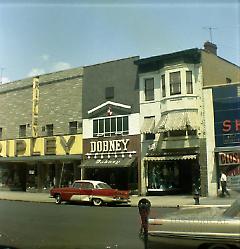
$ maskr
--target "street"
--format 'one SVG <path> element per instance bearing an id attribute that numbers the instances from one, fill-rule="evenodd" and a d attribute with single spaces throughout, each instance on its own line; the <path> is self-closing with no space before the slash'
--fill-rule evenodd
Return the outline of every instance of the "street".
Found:
<path id="1" fill-rule="evenodd" d="M 143 243 L 138 236 L 140 225 L 140 219 L 137 207 L 98 207 L 64 204 L 60 205 L 56 205 L 52 203 L 40 203 L 9 201 L 0 201 L 0 245 L 10 245 L 20 249 L 80 249 L 144 249 Z M 151 212 L 153 216 L 158 216 L 167 212 L 175 211 L 175 208 L 153 208 Z"/>

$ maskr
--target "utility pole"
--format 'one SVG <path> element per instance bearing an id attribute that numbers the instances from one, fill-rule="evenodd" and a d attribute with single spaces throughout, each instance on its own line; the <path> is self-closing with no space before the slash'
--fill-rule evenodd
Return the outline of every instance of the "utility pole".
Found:
<path id="1" fill-rule="evenodd" d="M 210 40 L 211 44 L 213 41 L 213 34 L 212 33 L 214 32 L 212 32 L 214 29 L 218 29 L 214 27 L 203 27 L 203 29 L 208 29 L 209 30 Z"/>

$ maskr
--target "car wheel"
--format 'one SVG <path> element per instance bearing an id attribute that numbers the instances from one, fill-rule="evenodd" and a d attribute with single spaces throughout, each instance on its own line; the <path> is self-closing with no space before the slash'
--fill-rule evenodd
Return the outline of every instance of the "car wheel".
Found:
<path id="1" fill-rule="evenodd" d="M 55 203 L 57 204 L 61 204 L 62 200 L 62 199 L 60 194 L 56 194 L 55 197 Z"/>
<path id="2" fill-rule="evenodd" d="M 103 202 L 100 198 L 96 198 L 91 201 L 93 201 L 93 205 L 96 206 L 100 206 L 104 203 Z"/>
<path id="3" fill-rule="evenodd" d="M 231 247 L 227 245 L 221 244 L 214 244 L 210 245 L 206 248 L 209 249 L 231 249 Z"/>

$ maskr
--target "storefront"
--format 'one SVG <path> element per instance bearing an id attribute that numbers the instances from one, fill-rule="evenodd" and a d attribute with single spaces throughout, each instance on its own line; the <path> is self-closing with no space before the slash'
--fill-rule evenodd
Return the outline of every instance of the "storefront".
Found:
<path id="1" fill-rule="evenodd" d="M 219 180 L 219 176 L 221 171 L 225 172 L 227 176 L 228 187 L 233 190 L 240 191 L 240 83 L 237 84 L 227 85 L 219 87 L 214 87 L 212 90 L 213 99 L 214 115 L 215 141 L 215 156 L 217 168 L 218 183 L 218 187 L 220 187 Z"/>
<path id="2" fill-rule="evenodd" d="M 40 192 L 47 191 L 54 186 L 67 186 L 73 182 L 73 180 L 80 178 L 80 171 L 78 166 L 82 160 L 82 135 L 72 135 L 70 136 L 59 136 L 36 138 L 10 140 L 0 141 L 0 188 L 6 190 L 38 191 Z"/>
<path id="3" fill-rule="evenodd" d="M 132 136 L 125 136 L 107 137 L 96 139 L 84 139 L 83 141 L 84 161 L 80 166 L 82 169 L 84 179 L 88 179 L 97 180 L 103 181 L 109 184 L 113 187 L 119 189 L 138 190 L 138 173 L 139 157 L 140 135 L 134 135 Z"/>
<path id="4" fill-rule="evenodd" d="M 200 187 L 200 175 L 198 162 L 196 154 L 182 155 L 178 155 L 173 155 L 151 156 L 145 157 L 145 166 L 147 178 L 146 180 L 147 190 L 148 195 L 178 194 L 188 194 L 192 193 L 193 186 Z"/>

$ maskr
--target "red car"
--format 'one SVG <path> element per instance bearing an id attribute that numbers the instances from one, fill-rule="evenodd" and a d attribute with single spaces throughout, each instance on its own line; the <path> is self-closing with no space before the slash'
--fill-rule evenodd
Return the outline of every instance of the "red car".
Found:
<path id="1" fill-rule="evenodd" d="M 112 189 L 109 185 L 105 183 L 100 181 L 84 180 L 76 180 L 71 187 L 58 188 L 54 188 L 50 190 L 50 196 L 56 199 L 55 200 L 56 204 L 61 204 L 62 201 L 73 202 L 71 201 L 84 202 L 89 202 L 96 206 L 100 206 L 104 203 L 113 203 L 118 204 L 123 203 L 127 203 L 130 201 L 129 196 L 129 191 L 121 191 L 116 189 Z"/>

